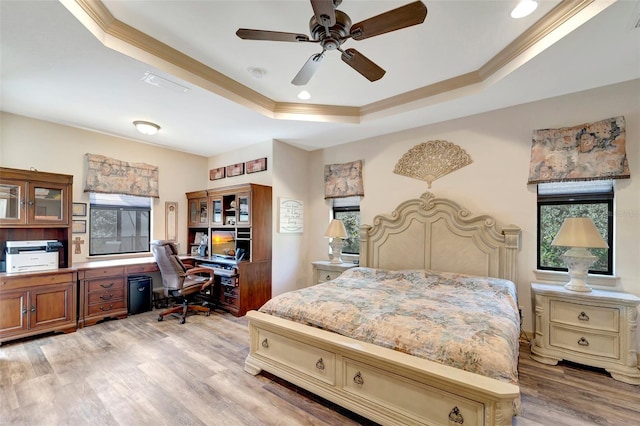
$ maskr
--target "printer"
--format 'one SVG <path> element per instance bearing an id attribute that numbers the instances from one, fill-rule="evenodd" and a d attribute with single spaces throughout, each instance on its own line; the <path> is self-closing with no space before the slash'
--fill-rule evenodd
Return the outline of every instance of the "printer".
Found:
<path id="1" fill-rule="evenodd" d="M 51 270 L 58 269 L 59 262 L 58 257 L 59 253 L 59 249 L 63 248 L 63 244 L 56 240 L 34 240 L 30 241 L 6 241 L 6 273 L 29 272 Z"/>

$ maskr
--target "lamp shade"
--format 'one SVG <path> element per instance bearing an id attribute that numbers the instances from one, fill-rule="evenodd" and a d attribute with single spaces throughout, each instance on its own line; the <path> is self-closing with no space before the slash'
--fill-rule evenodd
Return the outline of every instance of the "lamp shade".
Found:
<path id="1" fill-rule="evenodd" d="M 324 236 L 334 238 L 343 238 L 343 239 L 347 237 L 347 233 L 343 222 L 339 219 L 333 219 L 330 223 L 326 231 Z"/>
<path id="2" fill-rule="evenodd" d="M 609 248 L 607 242 L 603 239 L 592 220 L 588 217 L 576 217 L 574 218 L 566 218 L 563 223 L 558 233 L 551 244 L 553 246 L 575 247 L 592 248 Z"/>

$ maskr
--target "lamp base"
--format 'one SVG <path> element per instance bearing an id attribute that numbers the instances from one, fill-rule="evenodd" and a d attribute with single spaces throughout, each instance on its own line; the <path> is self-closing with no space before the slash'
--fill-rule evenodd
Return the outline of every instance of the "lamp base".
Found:
<path id="1" fill-rule="evenodd" d="M 332 253 L 332 257 L 330 263 L 335 264 L 339 264 L 343 263 L 341 258 L 342 250 L 344 244 L 342 239 L 338 237 L 333 237 L 329 244 Z"/>
<path id="2" fill-rule="evenodd" d="M 563 254 L 562 258 L 568 269 L 570 280 L 564 287 L 569 290 L 580 292 L 589 292 L 593 290 L 586 284 L 586 279 L 588 275 L 588 269 L 597 259 L 597 257 L 592 255 L 589 251 L 584 248 L 572 248 Z"/>

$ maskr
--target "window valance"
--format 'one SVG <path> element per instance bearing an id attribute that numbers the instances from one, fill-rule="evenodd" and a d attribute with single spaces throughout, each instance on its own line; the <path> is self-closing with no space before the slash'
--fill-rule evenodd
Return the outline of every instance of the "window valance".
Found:
<path id="1" fill-rule="evenodd" d="M 597 122 L 564 128 L 536 130 L 533 133 L 528 184 L 548 182 L 589 180 L 598 179 L 617 179 L 630 177 L 626 153 L 625 119 L 621 116 L 602 120 Z"/>
<path id="2" fill-rule="evenodd" d="M 100 155 L 95 155 L 86 153 L 87 165 L 87 169 L 84 192 L 109 193 L 124 194 L 145 197 L 159 198 L 158 177 L 158 167 L 142 163 L 132 163 L 126 162 Z"/>
<path id="3" fill-rule="evenodd" d="M 324 177 L 325 187 L 325 199 L 350 197 L 355 196 L 364 196 L 362 172 L 362 161 L 358 160 L 349 163 L 325 165 Z"/>

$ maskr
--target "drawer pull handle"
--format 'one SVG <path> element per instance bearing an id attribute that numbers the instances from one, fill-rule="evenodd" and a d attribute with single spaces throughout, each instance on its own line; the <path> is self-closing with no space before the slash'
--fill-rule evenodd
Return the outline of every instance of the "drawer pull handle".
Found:
<path id="1" fill-rule="evenodd" d="M 31 309 L 29 310 L 33 313 L 37 312 L 36 311 L 36 307 L 32 305 Z"/>
<path id="2" fill-rule="evenodd" d="M 25 306 L 22 311 L 22 313 L 24 316 L 27 312 L 27 308 Z"/>
<path id="3" fill-rule="evenodd" d="M 268 340 L 265 338 L 262 342 L 261 344 L 263 348 L 269 348 Z"/>
<path id="4" fill-rule="evenodd" d="M 583 337 L 582 337 L 577 341 L 578 345 L 583 346 L 589 346 L 589 343 L 587 339 Z"/>
<path id="5" fill-rule="evenodd" d="M 462 424 L 464 423 L 464 419 L 457 406 L 454 406 L 454 407 L 450 412 L 448 417 L 450 421 L 455 423 L 458 424 Z"/>
<path id="6" fill-rule="evenodd" d="M 100 299 L 104 300 L 108 300 L 114 297 L 113 292 L 112 294 L 102 295 L 101 294 Z"/>
<path id="7" fill-rule="evenodd" d="M 103 284 L 101 284 L 99 285 L 103 288 L 110 288 L 114 286 L 114 282 L 111 282 L 111 283 L 107 285 Z"/>
<path id="8" fill-rule="evenodd" d="M 327 281 L 331 280 L 331 277 L 328 273 L 325 279 Z"/>
<path id="9" fill-rule="evenodd" d="M 113 309 L 113 304 L 110 304 L 108 308 L 104 308 L 103 306 L 100 306 L 100 309 L 103 311 L 108 311 Z"/>
<path id="10" fill-rule="evenodd" d="M 324 370 L 325 368 L 322 357 L 316 363 L 316 368 L 320 370 Z"/>
<path id="11" fill-rule="evenodd" d="M 359 370 L 353 378 L 353 382 L 357 385 L 362 386 L 364 383 L 364 381 L 360 372 L 359 373 Z"/>
<path id="12" fill-rule="evenodd" d="M 583 321 L 589 321 L 590 318 L 589 317 L 583 310 L 579 315 L 578 318 L 578 320 Z"/>

